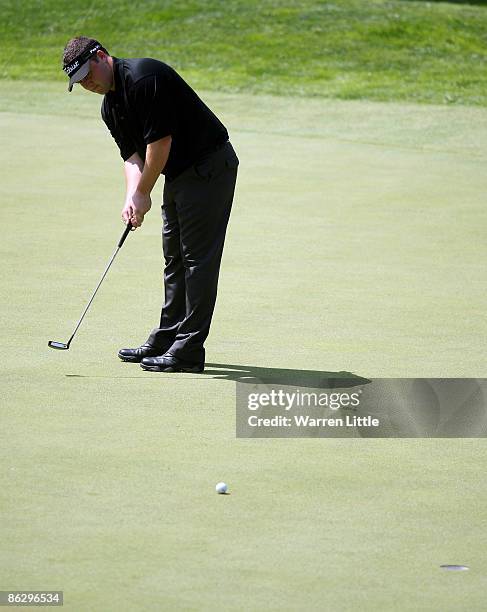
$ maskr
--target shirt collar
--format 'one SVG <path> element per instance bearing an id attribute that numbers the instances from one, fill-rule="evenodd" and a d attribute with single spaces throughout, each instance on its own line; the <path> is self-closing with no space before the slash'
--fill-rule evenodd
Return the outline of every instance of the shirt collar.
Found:
<path id="1" fill-rule="evenodd" d="M 114 82 L 115 90 L 107 93 L 108 96 L 117 96 L 122 94 L 122 90 L 123 82 L 122 75 L 123 69 L 122 64 L 122 60 L 116 57 L 112 56 L 113 64 L 113 68 Z"/>

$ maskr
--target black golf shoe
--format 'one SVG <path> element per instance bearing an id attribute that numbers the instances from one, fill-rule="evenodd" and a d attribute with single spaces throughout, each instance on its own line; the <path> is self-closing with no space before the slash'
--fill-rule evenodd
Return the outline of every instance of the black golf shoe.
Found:
<path id="1" fill-rule="evenodd" d="M 118 352 L 118 356 L 122 361 L 135 363 L 139 363 L 145 358 L 151 357 L 155 357 L 164 353 L 165 351 L 159 348 L 156 348 L 148 344 L 144 344 L 137 348 L 126 348 L 122 349 Z"/>
<path id="2" fill-rule="evenodd" d="M 161 356 L 143 358 L 140 364 L 144 370 L 159 372 L 186 372 L 199 373 L 204 371 L 204 363 L 200 363 L 188 362 L 175 357 L 169 353 L 167 353 Z"/>

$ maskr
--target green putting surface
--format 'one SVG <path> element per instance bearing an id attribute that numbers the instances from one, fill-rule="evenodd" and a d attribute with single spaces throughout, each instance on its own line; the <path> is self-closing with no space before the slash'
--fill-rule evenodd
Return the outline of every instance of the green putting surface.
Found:
<path id="1" fill-rule="evenodd" d="M 120 238 L 124 183 L 121 159 L 99 116 L 99 97 L 78 92 L 68 97 L 63 84 L 39 84 L 30 101 L 26 83 L 0 82 L 1 184 L 4 219 L 1 243 L 3 312 L 1 521 L 3 533 L 1 589 L 63 589 L 67 610 L 161 610 L 182 609 L 479 610 L 484 607 L 486 574 L 484 526 L 487 495 L 482 466 L 487 456 L 484 440 L 235 440 L 235 378 L 262 372 L 293 381 L 293 371 L 346 372 L 365 377 L 485 377 L 485 312 L 487 111 L 480 109 L 207 94 L 201 95 L 225 122 L 241 161 L 237 191 L 224 254 L 216 312 L 207 346 L 207 369 L 204 375 L 153 374 L 116 359 L 119 347 L 139 345 L 157 322 L 163 293 L 160 224 L 161 179 L 143 227 L 129 236 L 68 352 L 49 350 L 47 340 L 66 342 Z M 459 575 L 439 570 L 442 563 L 465 564 L 472 569 Z M 221 480 L 228 482 L 230 495 L 218 497 L 213 488 Z"/>

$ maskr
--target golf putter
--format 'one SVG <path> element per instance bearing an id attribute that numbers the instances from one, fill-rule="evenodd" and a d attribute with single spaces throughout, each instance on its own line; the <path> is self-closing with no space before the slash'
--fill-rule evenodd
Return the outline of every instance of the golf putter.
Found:
<path id="1" fill-rule="evenodd" d="M 95 290 L 81 316 L 72 334 L 67 343 L 55 341 L 48 341 L 48 347 L 59 350 L 68 350 L 73 339 L 90 306 L 110 267 L 128 235 L 133 228 L 132 224 L 129 221 L 118 243 L 117 247 L 110 260 Z"/>

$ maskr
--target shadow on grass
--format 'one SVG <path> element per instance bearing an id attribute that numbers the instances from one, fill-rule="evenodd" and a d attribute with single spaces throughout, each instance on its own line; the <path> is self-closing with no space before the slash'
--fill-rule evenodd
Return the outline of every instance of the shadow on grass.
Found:
<path id="1" fill-rule="evenodd" d="M 344 371 L 337 372 L 308 370 L 299 370 L 276 368 L 269 368 L 257 366 L 213 363 L 207 363 L 202 374 L 191 375 L 191 378 L 200 379 L 205 377 L 209 379 L 226 380 L 250 384 L 285 385 L 299 387 L 332 389 L 359 386 L 370 383 L 369 379 Z M 144 372 L 139 370 L 138 375 L 128 376 L 69 374 L 64 375 L 70 378 L 78 378 L 147 379 L 159 376 L 160 380 L 182 376 L 178 373 L 166 373 Z M 184 374 L 185 379 L 189 374 Z M 128 365 L 133 367 L 133 363 Z"/>
<path id="2" fill-rule="evenodd" d="M 259 367 L 260 366 L 207 363 L 203 375 L 210 376 L 216 378 L 251 384 L 268 384 L 315 388 L 344 388 L 367 384 L 372 381 L 346 371 L 335 372 L 310 370 L 301 370 Z"/>

